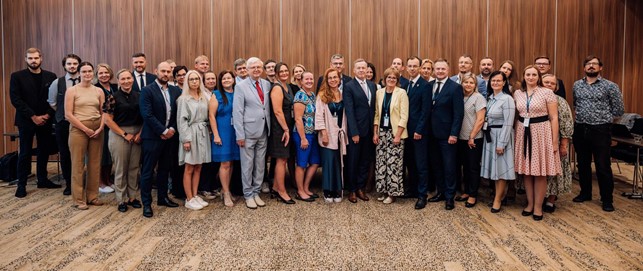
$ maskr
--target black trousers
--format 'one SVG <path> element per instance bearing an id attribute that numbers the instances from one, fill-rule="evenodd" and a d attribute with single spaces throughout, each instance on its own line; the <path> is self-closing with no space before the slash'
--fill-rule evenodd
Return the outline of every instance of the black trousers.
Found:
<path id="1" fill-rule="evenodd" d="M 27 179 L 31 172 L 31 162 L 32 150 L 34 135 L 37 140 L 37 174 L 36 174 L 38 182 L 42 182 L 47 180 L 47 165 L 50 153 L 54 151 L 55 147 L 53 131 L 51 123 L 48 123 L 42 126 L 36 126 L 35 124 L 31 124 L 18 126 L 19 136 L 19 152 L 17 166 L 18 188 L 22 188 L 26 187 Z"/>
<path id="2" fill-rule="evenodd" d="M 63 177 L 66 183 L 66 187 L 71 188 L 71 162 L 69 146 L 69 128 L 70 124 L 67 120 L 62 120 L 55 125 L 56 140 L 57 142 L 60 158 L 60 163 Z"/>
<path id="3" fill-rule="evenodd" d="M 611 167 L 611 159 L 610 155 L 611 147 L 611 123 L 596 125 L 592 125 L 575 123 L 574 127 L 573 142 L 576 153 L 579 172 L 579 181 L 581 189 L 580 194 L 586 198 L 592 198 L 592 180 L 591 163 L 593 157 L 595 166 L 602 203 L 613 203 L 613 198 L 614 182 Z"/>
<path id="4" fill-rule="evenodd" d="M 480 183 L 481 162 L 483 142 L 483 138 L 478 139 L 474 139 L 475 148 L 471 149 L 468 145 L 468 140 L 458 140 L 458 165 L 457 188 L 460 189 L 462 185 L 460 184 L 464 184 L 463 192 L 472 197 L 477 197 Z"/>

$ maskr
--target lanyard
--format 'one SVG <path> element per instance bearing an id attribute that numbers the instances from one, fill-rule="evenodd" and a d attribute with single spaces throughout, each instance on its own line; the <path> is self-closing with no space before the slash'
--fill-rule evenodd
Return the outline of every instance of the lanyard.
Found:
<path id="1" fill-rule="evenodd" d="M 485 112 L 485 123 L 488 119 L 488 115 L 491 110 L 492 107 L 496 102 L 497 101 L 495 96 L 488 102 L 487 109 Z"/>
<path id="2" fill-rule="evenodd" d="M 388 94 L 385 94 L 384 100 L 383 103 L 382 110 L 385 115 L 385 116 L 389 116 L 390 105 L 392 98 L 392 93 Z"/>
<path id="3" fill-rule="evenodd" d="M 534 92 L 530 95 L 529 96 L 527 91 L 525 91 L 526 99 L 526 110 L 528 115 L 529 113 L 530 102 L 535 93 L 535 89 Z"/>

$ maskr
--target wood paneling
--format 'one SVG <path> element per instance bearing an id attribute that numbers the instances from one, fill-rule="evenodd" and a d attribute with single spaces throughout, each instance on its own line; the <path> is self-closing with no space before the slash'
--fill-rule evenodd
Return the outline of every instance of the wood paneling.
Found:
<path id="1" fill-rule="evenodd" d="M 556 72 L 569 88 L 567 100 L 572 103 L 572 87 L 574 82 L 584 76 L 582 60 L 589 55 L 595 55 L 601 58 L 604 65 L 602 76 L 622 86 L 623 49 L 624 1 L 578 0 L 558 1 L 558 28 Z"/>
<path id="2" fill-rule="evenodd" d="M 216 10 L 213 33 L 215 36 L 213 61 L 215 70 L 233 69 L 233 63 L 235 59 L 240 58 L 258 57 L 264 61 L 269 58 L 276 59 L 280 59 L 280 39 L 279 16 L 280 4 L 279 0 L 248 0 L 244 1 L 232 0 L 214 1 L 214 10 Z"/>
<path id="3" fill-rule="evenodd" d="M 143 26 L 144 32 L 143 51 L 147 57 L 147 69 L 150 73 L 162 60 L 173 59 L 177 64 L 186 66 L 190 69 L 194 69 L 194 59 L 200 55 L 205 55 L 211 58 L 211 37 L 213 33 L 210 22 L 211 0 L 167 0 L 163 1 L 153 0 L 143 0 Z M 130 62 L 131 52 L 127 56 Z"/>
<path id="4" fill-rule="evenodd" d="M 398 57 L 405 61 L 407 57 L 418 54 L 418 0 L 410 0 L 389 1 L 385 0 L 352 0 L 351 4 L 352 16 L 350 16 L 351 22 L 351 63 L 358 58 L 363 58 L 374 64 L 380 77 L 385 69 L 390 66 L 393 58 Z"/>
<path id="5" fill-rule="evenodd" d="M 514 68 L 515 78 L 521 81 L 524 68 L 532 64 L 535 57 L 542 55 L 548 55 L 553 61 L 555 48 L 555 38 L 556 0 L 522 1 L 489 0 L 489 55 L 493 57 L 498 65 L 505 60 L 512 60 L 516 64 Z"/>
<path id="6" fill-rule="evenodd" d="M 74 7 L 75 33 L 74 46 L 78 55 L 84 60 L 94 63 L 108 63 L 115 72 L 122 68 L 131 69 L 131 54 L 141 51 L 142 46 L 141 33 L 141 0 L 94 0 L 92 1 L 74 1 Z"/>
<path id="7" fill-rule="evenodd" d="M 350 73 L 347 66 L 352 61 L 348 58 L 349 30 L 348 17 L 349 1 L 341 0 L 314 1 L 298 0 L 283 0 L 282 5 L 282 43 L 283 61 L 289 64 L 291 68 L 296 64 L 303 64 L 307 69 L 315 74 L 322 74 L 329 66 L 330 55 L 339 53 L 345 56 L 346 68 L 345 73 Z"/>
<path id="8" fill-rule="evenodd" d="M 14 125 L 15 109 L 11 104 L 9 98 L 10 73 L 26 68 L 25 59 L 25 50 L 30 47 L 35 47 L 41 49 L 43 59 L 42 68 L 61 75 L 64 71 L 60 61 L 62 56 L 72 51 L 72 45 L 71 0 L 6 0 L 2 2 L 3 15 L 4 49 L 3 53 L 4 65 L 3 76 L 4 108 L 3 115 L 2 132 L 18 131 Z M 3 153 L 17 150 L 17 143 L 4 138 L 5 142 L 2 147 Z"/>
<path id="9" fill-rule="evenodd" d="M 452 74 L 458 73 L 457 64 L 458 58 L 465 53 L 471 55 L 474 63 L 474 67 L 478 67 L 479 60 L 486 55 L 486 35 L 487 13 L 487 2 L 478 0 L 461 0 L 457 1 L 445 0 L 420 0 L 420 29 L 421 33 L 420 42 L 420 52 L 421 58 L 428 58 L 433 59 L 440 58 L 444 58 L 448 60 L 450 64 L 450 70 Z"/>
<path id="10" fill-rule="evenodd" d="M 621 86 L 624 94 L 624 99 L 626 112 L 635 112 L 643 115 L 643 94 L 641 91 L 640 82 L 643 77 L 643 5 L 643 1 L 627 1 L 626 20 L 625 54 L 624 81 Z"/>

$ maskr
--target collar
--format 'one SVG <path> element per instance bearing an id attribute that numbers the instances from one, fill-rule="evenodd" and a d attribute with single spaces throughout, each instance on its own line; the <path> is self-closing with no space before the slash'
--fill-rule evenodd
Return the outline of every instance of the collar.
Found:
<path id="1" fill-rule="evenodd" d="M 420 76 L 419 72 L 418 75 L 415 77 L 411 79 L 409 79 L 410 83 L 414 83 L 413 84 L 417 83 L 418 80 Z"/>
<path id="2" fill-rule="evenodd" d="M 140 78 L 140 77 L 142 74 L 145 78 L 146 76 L 146 72 L 144 71 L 143 73 L 139 73 L 136 71 L 134 71 L 134 74 L 136 78 Z"/>
<path id="3" fill-rule="evenodd" d="M 166 87 L 164 89 L 163 87 L 158 80 L 157 78 L 155 81 L 155 82 L 159 87 L 162 91 L 165 91 L 169 89 L 168 85 L 164 86 Z"/>
<path id="4" fill-rule="evenodd" d="M 70 77 L 72 76 L 68 73 L 66 73 L 65 76 L 65 80 L 68 81 L 73 78 L 75 79 L 79 79 L 80 78 L 78 74 L 77 73 L 76 77 Z"/>
<path id="5" fill-rule="evenodd" d="M 443 78 L 445 79 L 440 80 L 436 78 L 435 79 L 436 83 L 438 82 L 442 83 L 443 86 L 444 84 L 447 80 L 451 80 L 447 77 Z"/>

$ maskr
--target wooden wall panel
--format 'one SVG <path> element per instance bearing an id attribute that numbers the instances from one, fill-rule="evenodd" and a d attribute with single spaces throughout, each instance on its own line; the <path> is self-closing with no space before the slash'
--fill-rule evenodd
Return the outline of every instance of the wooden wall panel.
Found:
<path id="1" fill-rule="evenodd" d="M 3 75 L 4 99 L 3 124 L 1 122 L 2 132 L 18 131 L 14 125 L 15 109 L 11 104 L 9 98 L 10 73 L 26 68 L 25 59 L 25 50 L 30 47 L 35 47 L 41 49 L 43 59 L 42 68 L 60 75 L 64 72 L 60 60 L 63 55 L 72 51 L 71 18 L 71 0 L 4 0 L 2 4 L 3 13 L 4 49 L 3 53 L 4 65 Z M 17 143 L 4 138 L 5 142 L 2 146 L 3 153 L 17 150 Z"/>
<path id="2" fill-rule="evenodd" d="M 283 54 L 282 59 L 292 68 L 296 64 L 303 64 L 308 70 L 321 75 L 329 66 L 330 56 L 338 52 L 345 56 L 346 68 L 345 73 L 350 74 L 348 67 L 352 61 L 348 59 L 349 29 L 349 18 L 348 14 L 349 6 L 349 1 L 341 0 L 313 1 L 301 0 L 283 0 L 282 5 L 282 50 Z"/>
<path id="3" fill-rule="evenodd" d="M 131 69 L 131 54 L 141 51 L 142 45 L 141 34 L 142 30 L 141 23 L 141 0 L 95 0 L 93 1 L 74 1 L 75 38 L 74 43 L 77 53 L 83 60 L 95 63 L 106 63 L 110 65 L 115 73 L 122 68 Z"/>
<path id="4" fill-rule="evenodd" d="M 532 64 L 535 57 L 542 55 L 548 55 L 554 62 L 555 38 L 556 0 L 526 1 L 515 1 L 489 0 L 489 55 L 493 57 L 498 67 L 504 60 L 512 60 L 517 65 L 514 69 L 515 78 L 521 81 L 524 68 Z"/>
<path id="5" fill-rule="evenodd" d="M 351 5 L 351 56 L 350 63 L 359 58 L 363 58 L 375 65 L 379 78 L 390 64 L 396 56 L 405 61 L 407 57 L 418 54 L 418 0 L 410 0 L 389 1 L 384 0 L 352 0 Z M 347 71 L 346 73 L 352 75 L 352 73 Z"/>
<path id="6" fill-rule="evenodd" d="M 641 64 L 643 59 L 643 1 L 627 1 L 625 33 L 626 31 L 625 44 L 625 60 L 624 75 L 625 79 L 621 86 L 624 94 L 624 101 L 627 112 L 634 112 L 643 115 L 643 94 L 639 83 L 643 76 L 643 65 Z"/>
<path id="7" fill-rule="evenodd" d="M 232 70 L 234 60 L 241 57 L 245 58 L 254 57 L 258 57 L 264 61 L 269 58 L 276 59 L 280 59 L 279 20 L 279 16 L 280 4 L 279 0 L 248 0 L 244 1 L 232 0 L 218 0 L 214 2 L 214 10 L 216 10 L 213 33 L 215 36 L 213 61 L 215 65 L 213 68 L 217 70 L 227 69 Z"/>
<path id="8" fill-rule="evenodd" d="M 147 71 L 152 72 L 160 62 L 172 58 L 177 64 L 186 66 L 190 69 L 194 69 L 194 59 L 200 55 L 206 55 L 211 59 L 212 40 L 211 36 L 213 32 L 211 26 L 211 0 L 167 0 L 163 1 L 153 0 L 143 0 L 143 51 L 147 57 Z M 131 62 L 131 52 L 126 58 Z"/>
<path id="9" fill-rule="evenodd" d="M 590 54 L 600 57 L 604 65 L 602 76 L 622 86 L 623 50 L 624 1 L 580 0 L 566 0 L 558 2 L 558 28 L 556 72 L 569 88 L 567 100 L 572 103 L 572 87 L 574 82 L 584 76 L 583 67 L 583 59 Z"/>
<path id="10" fill-rule="evenodd" d="M 486 55 L 486 44 L 487 2 L 479 0 L 461 0 L 457 1 L 445 0 L 420 0 L 420 29 L 421 33 L 420 42 L 420 54 L 421 58 L 429 58 L 434 60 L 438 58 L 444 58 L 449 61 L 451 74 L 455 74 L 458 72 L 457 63 L 460 56 L 466 53 L 472 56 L 474 64 L 474 71 L 477 71 L 479 60 Z"/>

